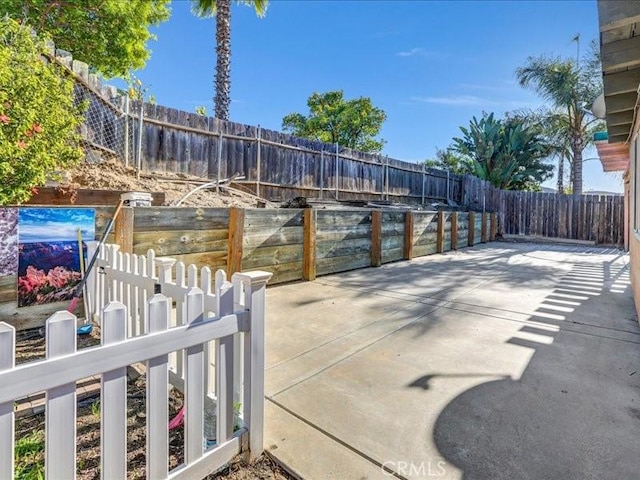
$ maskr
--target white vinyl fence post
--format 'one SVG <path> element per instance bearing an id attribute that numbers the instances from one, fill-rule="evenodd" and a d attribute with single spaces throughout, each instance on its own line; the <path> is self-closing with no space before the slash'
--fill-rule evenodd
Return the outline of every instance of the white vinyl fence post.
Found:
<path id="1" fill-rule="evenodd" d="M 249 430 L 249 445 L 251 458 L 255 459 L 263 453 L 264 404 L 265 330 L 266 308 L 265 301 L 266 285 L 272 274 L 267 272 L 253 271 L 254 272 L 238 273 L 234 274 L 233 279 L 234 285 L 242 281 L 244 288 L 244 306 L 250 313 L 250 331 L 245 333 L 244 356 L 245 354 L 244 365 L 245 370 L 244 378 L 243 419 Z"/>
<path id="2" fill-rule="evenodd" d="M 9 479 L 14 477 L 14 406 L 13 402 L 7 402 L 0 405 L 0 478 L 4 478 Z M 15 365 L 15 328 L 4 322 L 0 322 L 0 371 L 13 369 Z"/>
<path id="3" fill-rule="evenodd" d="M 165 480 L 168 475 L 168 430 L 167 426 L 168 410 L 168 355 L 163 355 L 146 361 L 147 373 L 146 400 L 147 423 L 146 428 L 147 480 Z M 170 306 L 168 299 L 164 295 L 156 294 L 149 300 L 148 307 L 149 316 L 148 327 L 148 333 L 154 333 L 164 331 L 169 328 Z"/>
<path id="4" fill-rule="evenodd" d="M 204 396 L 205 392 L 204 379 L 204 349 L 203 344 L 197 344 L 186 349 L 185 372 L 185 402 L 185 430 L 184 441 L 185 462 L 188 466 L 203 456 L 204 449 Z M 199 288 L 195 287 L 190 289 L 186 296 L 187 323 L 195 325 L 202 322 L 203 318 L 204 306 L 203 291 Z"/>
<path id="5" fill-rule="evenodd" d="M 46 391 L 45 422 L 45 478 L 74 480 L 76 476 L 76 383 L 72 382 Z M 69 355 L 76 352 L 76 336 L 77 320 L 75 316 L 66 311 L 59 311 L 52 315 L 46 322 L 46 355 L 48 359 Z"/>
<path id="6" fill-rule="evenodd" d="M 100 402 L 101 416 L 101 463 L 100 470 L 102 479 L 125 478 L 127 470 L 127 367 L 121 367 L 102 374 Z M 119 343 L 125 340 L 127 335 L 127 311 L 125 305 L 117 302 L 113 302 L 104 308 L 102 316 L 103 320 L 101 331 L 103 345 Z"/>
<path id="7" fill-rule="evenodd" d="M 217 383 L 216 387 L 217 399 L 217 443 L 221 444 L 228 440 L 233 435 L 233 416 L 234 358 L 234 336 L 227 336 L 216 341 L 216 359 Z M 220 270 L 216 274 L 216 284 L 217 316 L 221 317 L 233 313 L 234 308 L 233 285 L 227 281 L 224 271 Z"/>

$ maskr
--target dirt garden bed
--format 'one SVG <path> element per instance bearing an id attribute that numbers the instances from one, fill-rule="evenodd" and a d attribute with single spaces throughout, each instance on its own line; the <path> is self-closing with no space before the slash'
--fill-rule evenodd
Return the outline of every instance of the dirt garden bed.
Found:
<path id="1" fill-rule="evenodd" d="M 110 160 L 99 163 L 82 163 L 75 168 L 65 173 L 57 186 L 62 190 L 71 192 L 78 189 L 120 190 L 127 191 L 152 192 L 161 191 L 165 193 L 165 205 L 171 206 L 196 187 L 205 183 L 202 178 L 184 174 L 160 172 L 143 173 L 138 180 L 134 167 L 125 167 L 121 162 Z M 219 192 L 215 192 L 215 187 L 201 190 L 188 197 L 180 206 L 213 207 L 238 207 L 251 208 L 259 206 L 258 198 L 248 193 L 240 191 L 241 186 L 236 185 L 234 189 L 221 188 Z M 267 201 L 266 208 L 271 205 Z"/>

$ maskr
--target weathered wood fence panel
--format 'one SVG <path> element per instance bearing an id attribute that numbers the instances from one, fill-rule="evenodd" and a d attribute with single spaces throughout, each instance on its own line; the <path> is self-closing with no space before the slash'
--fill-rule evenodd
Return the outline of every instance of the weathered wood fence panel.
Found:
<path id="1" fill-rule="evenodd" d="M 624 197 L 620 195 L 560 195 L 552 193 L 501 191 L 499 205 L 500 233 L 510 235 L 521 235 L 589 241 L 604 245 L 624 245 Z"/>
<path id="2" fill-rule="evenodd" d="M 224 208 L 186 208 L 172 207 L 155 208 L 136 208 L 133 217 L 133 253 L 143 255 L 151 248 L 160 256 L 171 256 L 186 264 L 195 264 L 201 266 L 208 266 L 213 269 L 226 267 L 228 248 L 228 236 L 229 210 Z"/>
<path id="3" fill-rule="evenodd" d="M 316 246 L 317 256 L 317 271 L 319 275 L 367 267 L 371 265 L 371 212 L 366 210 L 319 210 L 317 216 Z"/>
<path id="4" fill-rule="evenodd" d="M 382 263 L 386 263 L 401 260 L 405 257 L 403 252 L 405 237 L 405 212 L 387 211 L 383 211 L 382 216 Z"/>
<path id="5" fill-rule="evenodd" d="M 438 216 L 438 212 L 414 212 L 413 256 L 420 256 L 433 254 L 437 252 L 437 236 Z"/>
<path id="6" fill-rule="evenodd" d="M 303 255 L 303 209 L 290 209 L 274 210 L 256 209 L 254 210 L 246 210 L 243 239 L 242 268 L 246 270 L 259 269 L 273 273 L 272 282 L 276 283 L 301 279 L 302 275 Z"/>

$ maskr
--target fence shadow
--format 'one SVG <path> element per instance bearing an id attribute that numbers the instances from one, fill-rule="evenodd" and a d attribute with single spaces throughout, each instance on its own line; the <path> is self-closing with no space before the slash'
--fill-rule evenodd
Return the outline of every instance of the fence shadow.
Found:
<path id="1" fill-rule="evenodd" d="M 554 290 L 508 343 L 533 351 L 533 355 L 520 379 L 504 378 L 484 383 L 466 391 L 450 402 L 439 415 L 433 431 L 433 439 L 442 456 L 461 470 L 464 480 L 496 479 L 587 478 L 635 478 L 640 468 L 640 457 L 637 453 L 638 433 L 640 429 L 640 329 L 633 313 L 633 301 L 629 295 L 628 268 L 618 257 L 599 264 L 586 260 L 576 263 L 560 280 Z M 429 380 L 439 375 L 428 372 L 412 382 L 407 388 L 429 389 Z"/>

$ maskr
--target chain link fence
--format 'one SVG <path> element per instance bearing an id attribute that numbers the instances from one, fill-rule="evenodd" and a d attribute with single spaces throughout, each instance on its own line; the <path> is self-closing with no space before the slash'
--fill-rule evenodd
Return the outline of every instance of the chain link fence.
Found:
<path id="1" fill-rule="evenodd" d="M 85 104 L 85 121 L 81 127 L 81 134 L 85 155 L 85 160 L 90 163 L 97 163 L 109 160 L 117 160 L 127 165 L 134 164 L 136 148 L 136 123 L 130 111 L 130 103 L 127 96 L 118 94 L 115 89 L 106 89 L 106 93 L 114 93 L 114 96 L 105 96 L 102 92 L 98 93 L 92 88 L 77 80 L 74 88 L 75 104 Z"/>

